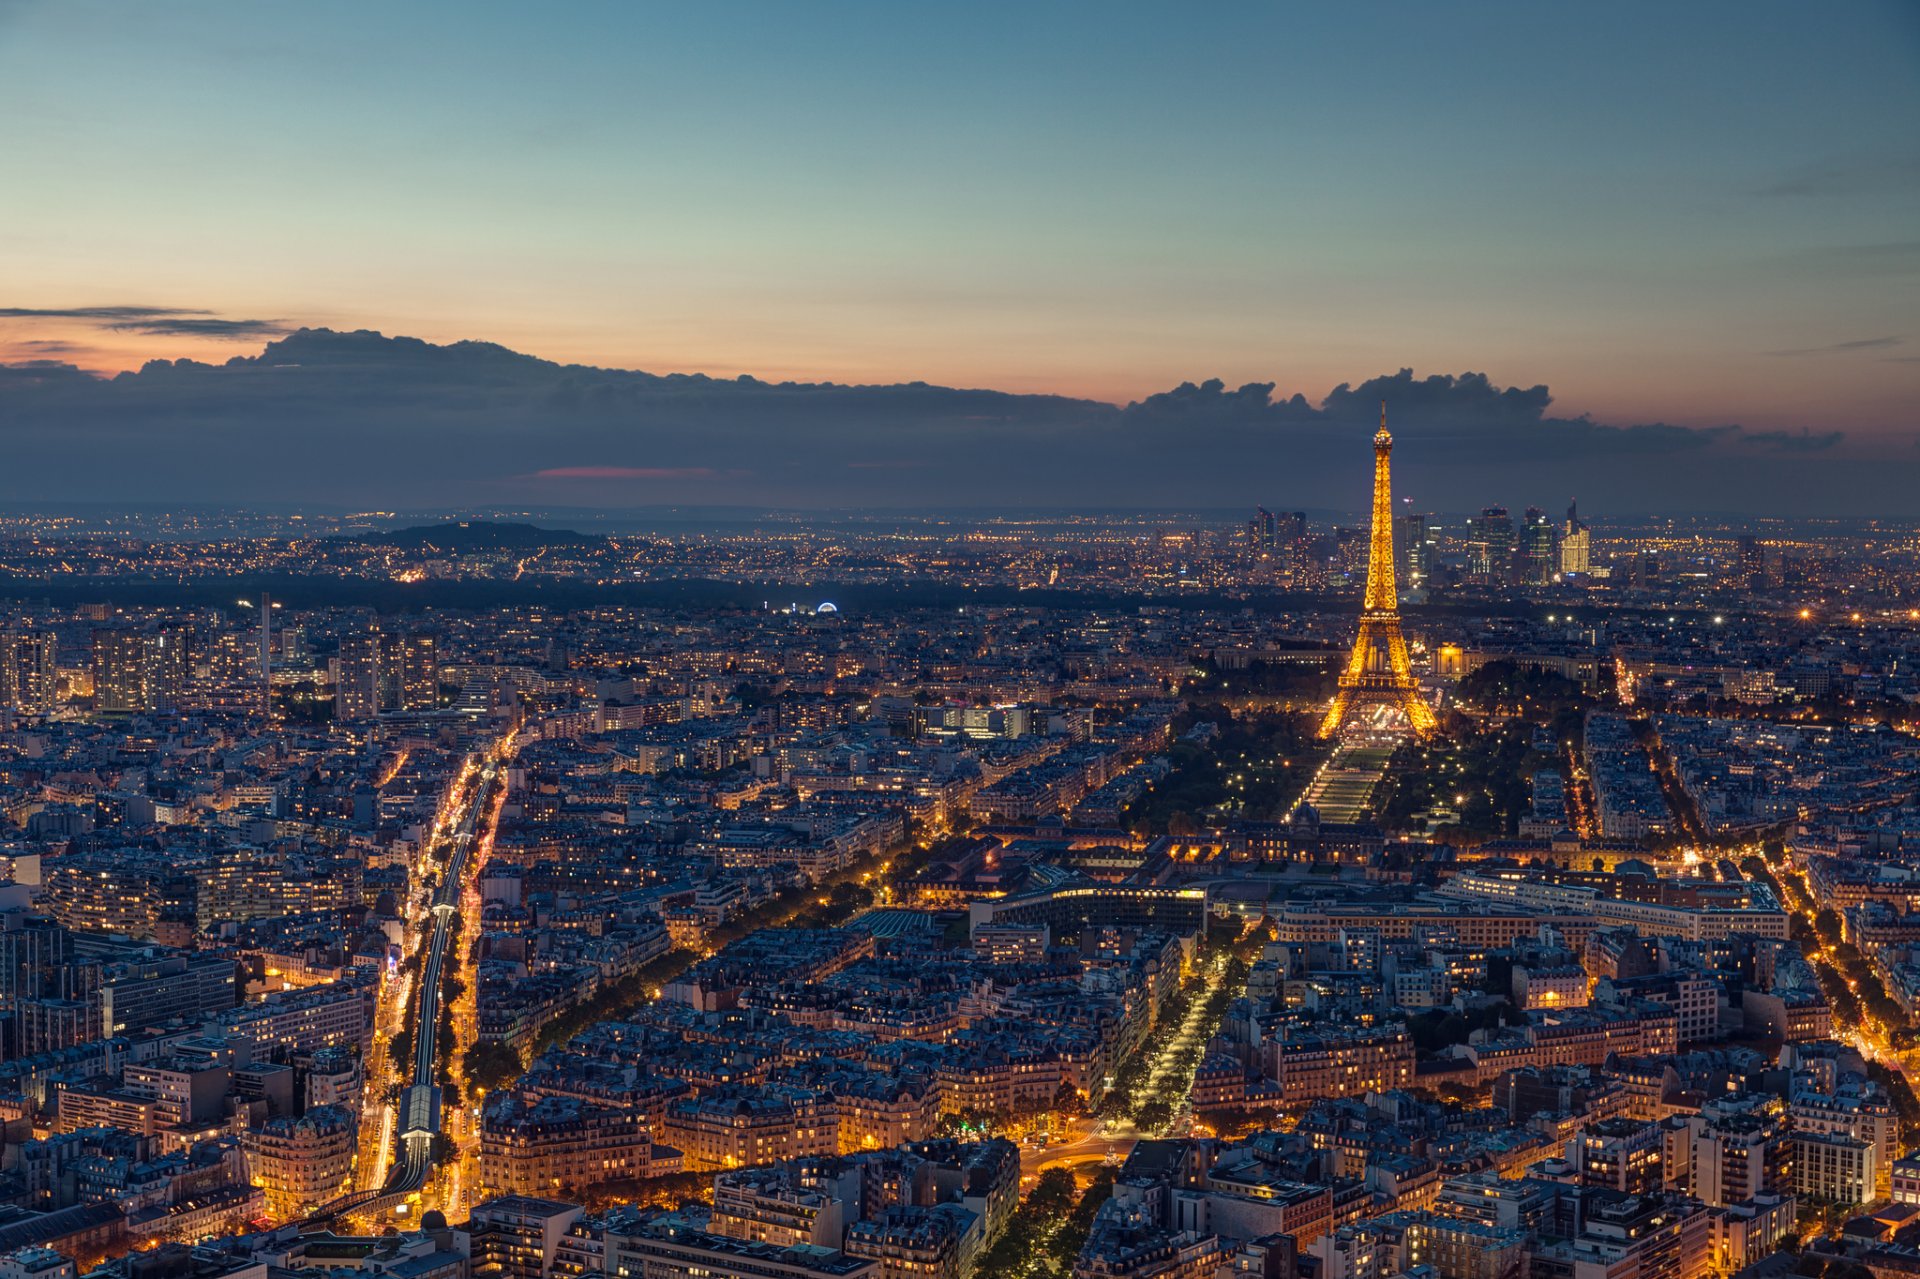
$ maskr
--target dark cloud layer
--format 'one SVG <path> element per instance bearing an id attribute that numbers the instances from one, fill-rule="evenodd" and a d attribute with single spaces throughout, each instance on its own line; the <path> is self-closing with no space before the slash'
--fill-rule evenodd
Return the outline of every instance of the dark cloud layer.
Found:
<path id="1" fill-rule="evenodd" d="M 1823 346 L 1774 350 L 1765 353 L 1772 356 L 1793 357 L 1823 355 L 1840 355 L 1857 352 L 1879 350 L 1903 345 L 1904 339 L 1896 334 L 1871 338 L 1842 341 Z"/>
<path id="2" fill-rule="evenodd" d="M 1834 162 L 1802 168 L 1760 188 L 1758 194 L 1768 197 L 1851 197 L 1902 194 L 1920 186 L 1920 156 L 1859 157 L 1843 162 Z"/>
<path id="3" fill-rule="evenodd" d="M 603 505 L 679 503 L 818 506 L 1285 507 L 1360 509 L 1367 499 L 1371 436 L 1384 399 L 1394 433 L 1399 491 L 1431 510 L 1558 502 L 1575 493 L 1593 509 L 1907 510 L 1916 499 L 1866 461 L 1846 458 L 1840 433 L 1610 424 L 1556 414 L 1546 386 L 1500 386 L 1482 372 L 1417 377 L 1410 369 L 1337 387 L 1317 404 L 1258 382 L 1231 389 L 1218 380 L 1186 384 L 1123 407 L 1079 399 L 909 384 L 856 386 L 668 375 L 555 364 L 479 341 L 439 345 L 370 333 L 300 330 L 253 355 L 216 364 L 163 360 L 104 381 L 46 359 L 0 372 L 0 437 L 11 462 L 0 474 L 0 500 L 285 501 L 418 507 L 444 503 L 537 502 Z M 176 312 L 164 317 L 90 316 L 108 325 L 197 318 Z"/>
<path id="4" fill-rule="evenodd" d="M 283 336 L 293 328 L 280 320 L 220 318 L 210 310 L 136 305 L 115 305 L 65 308 L 0 308 L 0 319 L 77 321 L 99 328 L 157 336 L 182 336 L 237 340 Z"/>
<path id="5" fill-rule="evenodd" d="M 238 340 L 285 335 L 292 327 L 278 320 L 169 317 L 149 320 L 120 322 L 112 325 L 115 330 L 163 336 L 185 336 Z"/>
<path id="6" fill-rule="evenodd" d="M 0 319 L 62 319 L 94 322 L 110 326 L 122 323 L 135 323 L 184 316 L 205 316 L 213 313 L 201 310 L 185 310 L 178 308 L 128 305 L 63 308 L 0 308 Z"/>

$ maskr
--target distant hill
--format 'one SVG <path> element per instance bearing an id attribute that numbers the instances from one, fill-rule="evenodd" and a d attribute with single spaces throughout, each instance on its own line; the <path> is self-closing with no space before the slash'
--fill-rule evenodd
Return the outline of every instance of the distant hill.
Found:
<path id="1" fill-rule="evenodd" d="M 427 526 L 418 526 L 339 539 L 409 550 L 439 550 L 461 552 L 497 550 L 535 550 L 546 547 L 587 546 L 602 544 L 606 538 L 562 529 L 547 529 L 527 523 L 484 521 L 460 521 Z"/>

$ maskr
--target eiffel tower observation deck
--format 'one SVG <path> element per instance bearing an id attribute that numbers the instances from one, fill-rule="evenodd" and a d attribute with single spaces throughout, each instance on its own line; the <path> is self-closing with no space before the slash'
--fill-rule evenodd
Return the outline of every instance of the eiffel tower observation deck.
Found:
<path id="1" fill-rule="evenodd" d="M 1355 644 L 1340 675 L 1336 694 L 1318 732 L 1322 738 L 1334 736 L 1362 709 L 1383 704 L 1398 707 L 1415 733 L 1424 737 L 1436 731 L 1437 720 L 1432 707 L 1423 700 L 1413 675 L 1399 616 L 1394 561 L 1390 461 L 1392 438 L 1386 427 L 1386 410 L 1383 402 L 1380 427 L 1374 438 L 1375 462 L 1368 577 Z"/>

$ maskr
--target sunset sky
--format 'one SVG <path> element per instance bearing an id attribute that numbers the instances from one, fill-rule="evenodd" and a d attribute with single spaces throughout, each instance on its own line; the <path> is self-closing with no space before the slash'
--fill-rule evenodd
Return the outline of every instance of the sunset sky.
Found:
<path id="1" fill-rule="evenodd" d="M 58 360 L 109 373 L 159 357 L 223 361 L 301 325 L 493 342 L 553 360 L 669 372 L 1045 391 L 1124 404 L 1189 380 L 1260 381 L 1309 396 L 1400 367 L 1551 385 L 1556 412 L 1610 422 L 1846 431 L 1855 442 L 1913 433 L 1920 378 L 1920 9 L 1903 3 L 1393 4 L 669 4 L 118 3 L 0 0 L 0 361 Z"/>

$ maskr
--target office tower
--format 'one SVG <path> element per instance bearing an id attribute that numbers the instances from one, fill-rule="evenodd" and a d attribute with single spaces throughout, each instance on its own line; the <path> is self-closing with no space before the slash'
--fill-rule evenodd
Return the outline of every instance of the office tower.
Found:
<path id="1" fill-rule="evenodd" d="M 1247 534 L 1249 551 L 1257 557 L 1271 553 L 1276 545 L 1278 521 L 1274 514 L 1262 506 L 1257 508 L 1256 513 L 1248 522 Z"/>
<path id="2" fill-rule="evenodd" d="M 44 714 L 52 709 L 57 691 L 56 637 L 48 632 L 17 632 L 0 636 L 0 705 L 25 714 Z"/>
<path id="3" fill-rule="evenodd" d="M 1307 521 L 1305 512 L 1281 512 L 1276 518 L 1276 545 L 1285 558 L 1288 569 L 1299 570 L 1309 558 Z"/>
<path id="4" fill-rule="evenodd" d="M 1558 555 L 1559 570 L 1563 575 L 1586 574 L 1591 571 L 1591 546 L 1589 529 L 1578 519 L 1576 502 L 1570 501 L 1561 535 Z"/>
<path id="5" fill-rule="evenodd" d="M 154 634 L 125 630 L 101 630 L 93 633 L 93 658 L 96 710 L 106 714 L 136 714 L 171 709 L 176 703 L 190 672 L 188 635 L 183 629 L 166 629 Z"/>
<path id="6" fill-rule="evenodd" d="M 1485 507 L 1480 515 L 1469 519 L 1469 574 L 1480 581 L 1505 580 L 1510 574 L 1515 546 L 1515 529 L 1510 515 L 1505 507 Z"/>
<path id="7" fill-rule="evenodd" d="M 1541 585 L 1549 583 L 1558 567 L 1556 530 L 1543 511 L 1535 507 L 1528 507 L 1524 513 L 1518 559 L 1519 579 L 1523 584 Z"/>
<path id="8" fill-rule="evenodd" d="M 1429 513 L 1409 512 L 1396 519 L 1396 552 L 1405 584 L 1411 589 L 1422 589 L 1430 576 L 1432 563 L 1431 528 L 1432 517 Z"/>
<path id="9" fill-rule="evenodd" d="M 1319 731 L 1326 738 L 1340 729 L 1353 709 L 1371 703 L 1388 703 L 1400 707 L 1417 735 L 1426 736 L 1437 728 L 1437 717 L 1421 696 L 1412 674 L 1407 648 L 1400 626 L 1394 568 L 1390 457 L 1392 438 L 1386 429 L 1384 402 L 1380 427 L 1374 438 L 1375 466 L 1369 565 L 1359 630 L 1352 652 L 1339 680 L 1338 690 Z"/>

